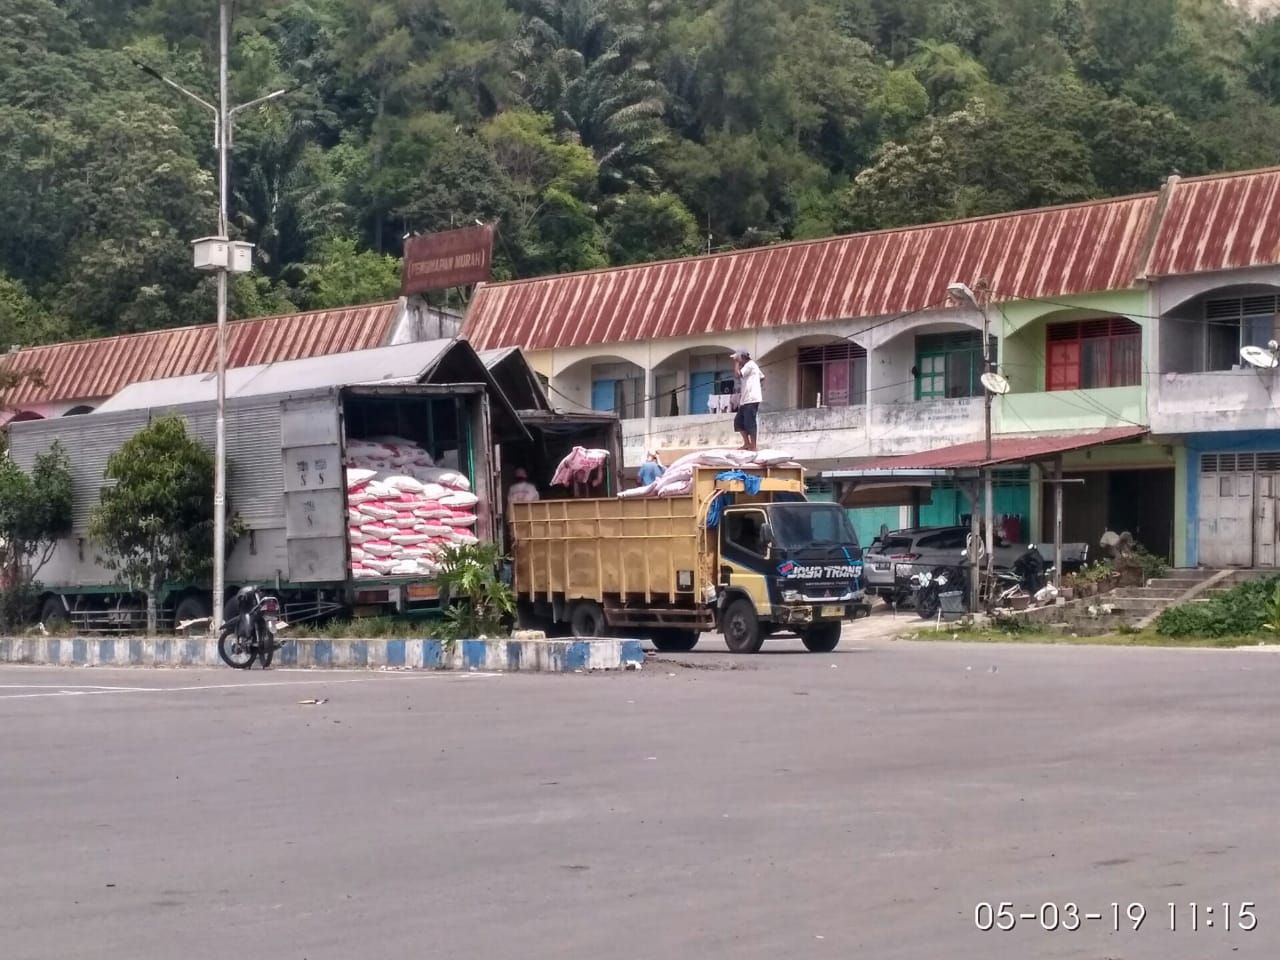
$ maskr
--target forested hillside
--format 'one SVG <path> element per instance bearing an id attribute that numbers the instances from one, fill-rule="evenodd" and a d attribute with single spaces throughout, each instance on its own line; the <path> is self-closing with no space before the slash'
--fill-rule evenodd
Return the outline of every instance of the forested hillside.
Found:
<path id="1" fill-rule="evenodd" d="M 294 88 L 281 102 L 242 114 L 235 133 L 231 214 L 235 231 L 257 245 L 257 273 L 236 280 L 232 310 L 241 316 L 358 302 L 395 294 L 403 235 L 496 220 L 498 276 L 522 277 L 1154 189 L 1164 177 L 1280 163 L 1280 18 L 1249 19 L 1228 0 L 242 0 L 235 6 L 232 89 L 237 104 L 279 87 Z M 141 62 L 214 100 L 217 0 L 0 0 L 0 345 L 203 322 L 213 316 L 211 287 L 191 269 L 189 240 L 213 232 L 216 188 L 210 115 L 138 68 Z"/>

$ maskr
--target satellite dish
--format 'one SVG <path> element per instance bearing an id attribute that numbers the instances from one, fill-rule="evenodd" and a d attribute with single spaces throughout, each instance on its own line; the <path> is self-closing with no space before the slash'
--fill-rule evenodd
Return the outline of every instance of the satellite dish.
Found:
<path id="1" fill-rule="evenodd" d="M 1010 389 L 1010 385 L 1007 379 L 999 373 L 991 372 L 986 372 L 981 375 L 980 380 L 985 389 L 993 394 L 1002 395 L 1009 393 Z"/>
<path id="2" fill-rule="evenodd" d="M 1280 359 L 1273 353 L 1263 348 L 1251 345 L 1241 348 L 1240 353 L 1241 359 L 1255 368 L 1264 369 L 1274 369 L 1280 366 Z"/>

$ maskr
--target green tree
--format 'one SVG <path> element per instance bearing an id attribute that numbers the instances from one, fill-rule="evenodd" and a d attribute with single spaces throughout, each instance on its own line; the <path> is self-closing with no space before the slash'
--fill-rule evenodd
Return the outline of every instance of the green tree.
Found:
<path id="1" fill-rule="evenodd" d="M 303 308 L 313 310 L 384 301 L 395 298 L 399 292 L 401 265 L 397 258 L 358 249 L 353 239 L 333 238 L 319 245 L 316 261 L 303 266 L 304 277 L 301 287 Z"/>
<path id="2" fill-rule="evenodd" d="M 617 10 L 611 10 L 609 0 L 528 0 L 519 51 L 525 98 L 538 110 L 551 116 L 557 130 L 569 133 L 593 152 L 605 184 L 624 189 L 631 183 L 655 184 L 652 156 L 668 136 L 661 120 L 669 97 L 665 88 L 653 75 L 649 64 L 642 58 L 643 32 L 633 24 L 617 22 Z"/>
<path id="3" fill-rule="evenodd" d="M 146 595 L 148 634 L 157 632 L 159 599 L 166 584 L 203 582 L 212 574 L 214 456 L 199 440 L 188 433 L 185 421 L 177 416 L 157 418 L 123 444 L 108 460 L 105 477 L 109 482 L 90 518 L 89 536 L 103 552 L 100 562 L 117 573 L 120 582 Z M 239 523 L 233 516 L 227 530 L 228 549 L 239 534 Z"/>
<path id="4" fill-rule="evenodd" d="M 37 455 L 30 473 L 25 473 L 8 454 L 0 457 L 0 568 L 3 584 L 0 594 L 0 627 L 11 628 L 29 618 L 34 612 L 35 588 L 40 570 L 49 560 L 57 540 L 70 532 L 72 520 L 72 479 L 67 451 L 56 441 L 47 452 Z"/>
<path id="5" fill-rule="evenodd" d="M 928 94 L 931 107 L 936 112 L 952 112 L 961 109 L 976 96 L 990 101 L 992 92 L 986 71 L 983 66 L 953 43 L 939 43 L 922 39 L 907 63 Z"/>
<path id="6" fill-rule="evenodd" d="M 633 191 L 616 199 L 602 223 L 608 242 L 609 260 L 615 264 L 640 263 L 688 256 L 700 252 L 701 238 L 696 220 L 677 195 L 667 192 L 653 195 L 638 191 Z"/>
<path id="7" fill-rule="evenodd" d="M 0 275 L 0 352 L 16 346 L 30 346 L 55 342 L 68 337 L 69 327 L 63 319 L 55 316 L 42 304 L 30 295 L 22 282 Z"/>

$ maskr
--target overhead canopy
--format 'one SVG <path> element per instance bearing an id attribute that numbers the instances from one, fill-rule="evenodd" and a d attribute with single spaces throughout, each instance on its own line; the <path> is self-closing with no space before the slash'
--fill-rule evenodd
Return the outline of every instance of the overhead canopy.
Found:
<path id="1" fill-rule="evenodd" d="M 837 483 L 840 488 L 838 500 L 844 507 L 857 508 L 907 506 L 926 506 L 932 503 L 932 480 L 900 478 L 878 478 L 859 481 L 842 481 Z"/>
<path id="2" fill-rule="evenodd" d="M 1046 433 L 1005 434 L 992 438 L 990 458 L 986 453 L 985 440 L 945 447 L 910 455 L 875 460 L 851 470 L 824 472 L 824 478 L 836 480 L 859 480 L 877 478 L 906 480 L 930 473 L 1038 462 L 1069 452 L 1104 444 L 1136 439 L 1149 433 L 1146 427 L 1128 426 L 1089 431 Z"/>
<path id="3" fill-rule="evenodd" d="M 480 358 L 514 409 L 518 411 L 550 411 L 551 406 L 541 381 L 518 346 L 478 352 Z"/>
<path id="4" fill-rule="evenodd" d="M 520 417 L 488 368 L 467 341 L 460 338 L 417 342 L 227 370 L 226 397 L 232 399 L 281 394 L 325 387 L 423 384 L 484 384 L 488 389 L 495 436 L 500 441 L 530 439 Z M 132 384 L 101 404 L 91 416 L 124 410 L 168 408 L 216 400 L 216 374 L 198 374 Z M 509 361 L 506 372 L 517 383 L 519 376 L 511 369 L 525 360 L 518 350 Z"/>

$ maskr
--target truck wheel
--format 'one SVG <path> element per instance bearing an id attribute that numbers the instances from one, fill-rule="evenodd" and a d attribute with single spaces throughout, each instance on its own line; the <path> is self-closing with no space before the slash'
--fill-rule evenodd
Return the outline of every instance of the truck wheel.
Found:
<path id="1" fill-rule="evenodd" d="M 69 622 L 69 616 L 63 600 L 60 596 L 51 596 L 46 598 L 41 608 L 40 621 L 46 628 L 61 627 Z"/>
<path id="2" fill-rule="evenodd" d="M 175 610 L 174 619 L 174 630 L 188 636 L 199 636 L 207 633 L 209 629 L 208 623 L 197 624 L 183 630 L 179 629 L 178 624 L 190 620 L 198 620 L 210 617 L 210 604 L 208 599 L 198 594 L 189 594 L 179 601 Z"/>
<path id="3" fill-rule="evenodd" d="M 743 654 L 751 654 L 758 653 L 764 643 L 764 634 L 761 629 L 753 604 L 745 598 L 737 598 L 730 603 L 721 618 L 721 627 L 726 644 L 731 652 Z"/>
<path id="4" fill-rule="evenodd" d="M 573 637 L 579 639 L 608 637 L 608 630 L 604 612 L 600 605 L 592 601 L 583 601 L 574 605 L 569 618 L 570 630 Z"/>
<path id="5" fill-rule="evenodd" d="M 842 624 L 838 622 L 824 622 L 812 626 L 800 633 L 801 640 L 808 651 L 818 653 L 828 653 L 834 650 L 840 641 Z"/>
<path id="6" fill-rule="evenodd" d="M 687 652 L 693 650 L 699 639 L 698 631 L 675 628 L 663 628 L 651 631 L 650 638 L 656 649 L 661 652 Z"/>

